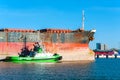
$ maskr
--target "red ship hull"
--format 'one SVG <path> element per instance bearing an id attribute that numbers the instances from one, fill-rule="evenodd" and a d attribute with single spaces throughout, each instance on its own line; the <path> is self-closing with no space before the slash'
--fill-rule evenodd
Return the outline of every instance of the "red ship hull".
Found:
<path id="1" fill-rule="evenodd" d="M 76 49 L 84 49 L 88 48 L 88 44 L 83 44 L 69 43 L 63 43 L 65 44 L 59 43 L 48 43 L 44 42 L 46 43 L 43 42 L 44 47 L 45 45 L 46 51 L 48 51 L 54 53 L 58 53 L 62 52 L 73 51 Z M 21 42 L 8 42 L 10 43 L 6 42 L 0 42 L 0 53 L 2 54 L 6 54 L 17 55 L 15 54 L 21 51 L 21 49 L 25 46 L 23 44 L 25 43 Z M 26 46 L 27 46 L 29 50 L 34 48 L 33 47 L 34 42 L 27 42 Z"/>
<path id="2" fill-rule="evenodd" d="M 1 30 L 0 35 L 0 55 L 6 55 L 4 56 L 11 55 L 18 55 L 18 53 L 20 53 L 22 48 L 26 46 L 29 50 L 33 48 L 33 44 L 36 42 L 42 43 L 45 47 L 46 51 L 53 53 L 57 53 L 63 56 L 63 60 L 70 60 L 68 61 L 77 60 L 94 60 L 94 52 L 89 49 L 89 42 L 94 39 L 93 36 L 94 32 L 90 31 L 82 31 L 78 30 L 74 31 L 66 30 L 47 29 L 39 30 L 41 31 L 25 30 L 20 30 L 4 29 L 6 30 Z"/>

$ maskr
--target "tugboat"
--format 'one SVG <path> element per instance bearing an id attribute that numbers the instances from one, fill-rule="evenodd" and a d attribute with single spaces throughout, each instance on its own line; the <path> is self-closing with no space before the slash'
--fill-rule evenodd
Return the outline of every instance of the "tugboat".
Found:
<path id="1" fill-rule="evenodd" d="M 44 48 L 45 47 L 40 47 L 39 43 L 37 41 L 34 46 L 34 49 L 32 49 L 29 51 L 27 47 L 25 47 L 22 49 L 20 50 L 22 50 L 21 53 L 17 53 L 20 55 L 16 56 L 11 56 L 5 57 L 7 58 L 3 61 L 12 62 L 57 62 L 62 59 L 62 55 L 61 57 L 60 55 L 55 53 L 55 54 L 50 53 L 45 51 Z"/>

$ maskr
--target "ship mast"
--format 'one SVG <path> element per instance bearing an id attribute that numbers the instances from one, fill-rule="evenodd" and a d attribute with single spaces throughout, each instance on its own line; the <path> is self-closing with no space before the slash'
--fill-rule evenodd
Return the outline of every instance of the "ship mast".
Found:
<path id="1" fill-rule="evenodd" d="M 82 28 L 80 29 L 84 30 L 84 19 L 85 21 L 84 14 L 84 10 L 82 10 Z"/>

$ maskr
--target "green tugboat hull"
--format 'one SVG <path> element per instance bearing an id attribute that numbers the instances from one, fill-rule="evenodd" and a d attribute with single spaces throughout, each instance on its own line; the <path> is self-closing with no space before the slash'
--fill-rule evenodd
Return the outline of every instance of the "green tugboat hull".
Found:
<path id="1" fill-rule="evenodd" d="M 39 58 L 40 57 L 31 57 L 27 56 L 29 57 L 25 57 L 13 56 L 7 57 L 5 61 L 10 62 L 19 62 L 17 63 L 22 62 L 44 62 L 42 63 L 47 62 L 51 62 L 49 63 L 54 62 L 60 62 L 58 61 L 62 59 L 62 56 L 56 55 L 57 56 L 48 57 L 44 58 L 46 57 L 41 58 L 43 57 Z"/>

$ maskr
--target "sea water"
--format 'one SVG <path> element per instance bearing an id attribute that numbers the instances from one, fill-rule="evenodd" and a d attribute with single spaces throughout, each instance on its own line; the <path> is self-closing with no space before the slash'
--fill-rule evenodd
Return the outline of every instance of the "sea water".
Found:
<path id="1" fill-rule="evenodd" d="M 69 62 L 51 63 L 20 63 L 4 62 L 0 62 L 0 80 L 120 80 L 120 59 L 97 59 L 94 61 L 85 61 Z"/>

